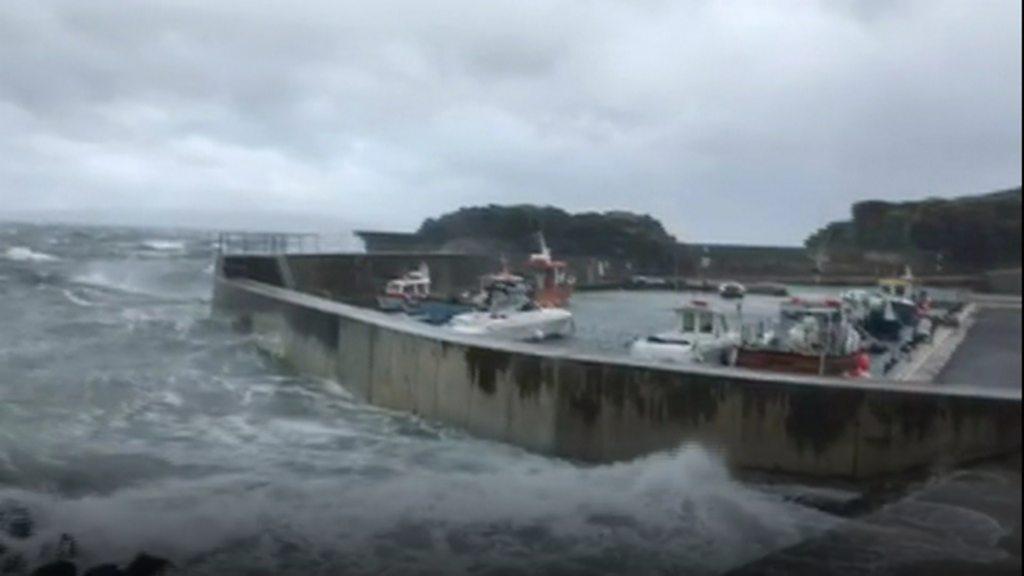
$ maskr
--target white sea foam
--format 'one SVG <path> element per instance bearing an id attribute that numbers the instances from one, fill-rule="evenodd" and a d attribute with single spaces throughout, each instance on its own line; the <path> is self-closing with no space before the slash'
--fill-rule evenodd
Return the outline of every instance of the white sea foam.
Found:
<path id="1" fill-rule="evenodd" d="M 185 250 L 185 242 L 178 240 L 156 239 L 148 239 L 141 243 L 144 248 L 154 251 L 163 252 L 181 252 Z"/>
<path id="2" fill-rule="evenodd" d="M 63 292 L 64 296 L 71 302 L 79 306 L 86 307 L 91 307 L 95 305 L 95 303 L 85 299 L 80 296 L 70 289 L 64 289 Z"/>
<path id="3" fill-rule="evenodd" d="M 74 283 L 100 288 L 143 295 L 148 295 L 151 293 L 140 287 L 132 284 L 123 277 L 120 279 L 115 278 L 101 270 L 91 270 L 85 273 L 76 275 L 71 278 Z"/>
<path id="4" fill-rule="evenodd" d="M 27 247 L 21 246 L 14 246 L 7 249 L 4 253 L 4 257 L 9 260 L 16 261 L 49 262 L 60 260 L 55 256 L 41 252 L 37 252 Z"/>
<path id="5" fill-rule="evenodd" d="M 404 462 L 368 457 L 363 449 L 354 454 L 334 453 L 333 460 L 355 470 L 371 464 L 385 476 L 363 479 L 304 474 L 268 481 L 265 475 L 222 474 L 197 480 L 180 479 L 152 486 L 123 488 L 116 493 L 61 501 L 39 494 L 20 495 L 41 513 L 40 529 L 54 537 L 60 530 L 75 534 L 84 554 L 96 553 L 105 561 L 127 558 L 139 550 L 165 555 L 199 573 L 216 573 L 216 554 L 224 553 L 238 573 L 245 572 L 246 563 L 272 561 L 276 542 L 301 542 L 307 561 L 340 555 L 361 567 L 353 572 L 374 573 L 382 560 L 392 568 L 405 563 L 425 569 L 471 571 L 471 564 L 557 568 L 567 559 L 593 563 L 596 572 L 617 572 L 614 564 L 603 567 L 604 560 L 617 558 L 608 546 L 634 550 L 642 561 L 632 573 L 655 573 L 667 566 L 687 567 L 690 573 L 715 573 L 834 526 L 834 519 L 742 486 L 730 478 L 720 460 L 696 447 L 658 455 L 619 465 L 586 467 L 502 449 L 480 453 L 479 469 L 432 470 Z M 433 447 L 456 464 L 467 455 L 450 445 Z M 379 557 L 380 546 L 404 551 L 398 556 Z M 271 543 L 267 558 L 260 559 L 263 540 Z M 470 442 L 469 448 L 487 450 L 485 443 Z M 236 459 L 246 451 L 235 447 Z M 408 546 L 410 537 L 421 545 Z"/>

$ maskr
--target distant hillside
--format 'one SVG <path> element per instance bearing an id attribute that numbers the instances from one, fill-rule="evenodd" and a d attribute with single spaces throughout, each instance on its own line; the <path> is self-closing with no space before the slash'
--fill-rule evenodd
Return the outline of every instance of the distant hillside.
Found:
<path id="1" fill-rule="evenodd" d="M 629 258 L 641 268 L 664 269 L 671 266 L 677 239 L 668 234 L 661 223 L 650 216 L 618 211 L 600 213 L 594 212 L 571 214 L 559 208 L 548 206 L 520 205 L 506 206 L 491 205 L 483 207 L 470 207 L 424 221 L 416 234 L 427 242 L 453 249 L 494 252 L 532 252 L 537 250 L 536 232 L 542 231 L 549 245 L 557 256 L 593 256 Z"/>
<path id="2" fill-rule="evenodd" d="M 903 253 L 926 252 L 938 254 L 951 267 L 962 269 L 985 269 L 997 267 L 1019 267 L 1021 262 L 1021 224 L 1022 190 L 1019 187 L 985 194 L 948 199 L 932 199 L 910 202 L 865 201 L 852 205 L 852 219 L 831 223 L 810 236 L 805 243 L 809 248 L 831 250 L 836 249 Z"/>

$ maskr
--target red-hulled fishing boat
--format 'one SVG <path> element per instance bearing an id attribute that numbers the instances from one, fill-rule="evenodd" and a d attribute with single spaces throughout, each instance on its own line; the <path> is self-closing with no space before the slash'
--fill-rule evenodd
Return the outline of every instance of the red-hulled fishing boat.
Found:
<path id="1" fill-rule="evenodd" d="M 795 298 L 781 306 L 779 320 L 770 328 L 762 327 L 753 335 L 746 335 L 736 355 L 736 365 L 741 367 L 779 372 L 836 376 L 865 377 L 870 374 L 870 358 L 862 349 L 860 336 L 838 300 L 813 301 Z"/>

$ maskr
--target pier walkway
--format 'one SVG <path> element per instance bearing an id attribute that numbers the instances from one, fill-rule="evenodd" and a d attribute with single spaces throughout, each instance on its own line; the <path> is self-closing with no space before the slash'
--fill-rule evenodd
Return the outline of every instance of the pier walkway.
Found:
<path id="1" fill-rule="evenodd" d="M 963 341 L 936 380 L 939 384 L 954 383 L 967 383 L 986 388 L 1008 388 L 1020 390 L 1022 374 L 1022 314 L 1020 308 L 982 306 L 977 310 L 974 322 Z"/>

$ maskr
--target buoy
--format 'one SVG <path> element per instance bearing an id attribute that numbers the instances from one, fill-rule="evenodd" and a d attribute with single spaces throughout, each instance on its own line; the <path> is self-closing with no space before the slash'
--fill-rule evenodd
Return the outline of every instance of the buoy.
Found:
<path id="1" fill-rule="evenodd" d="M 871 361 L 870 355 L 864 351 L 860 351 L 855 357 L 855 368 L 851 371 L 850 376 L 859 378 L 870 377 Z"/>

